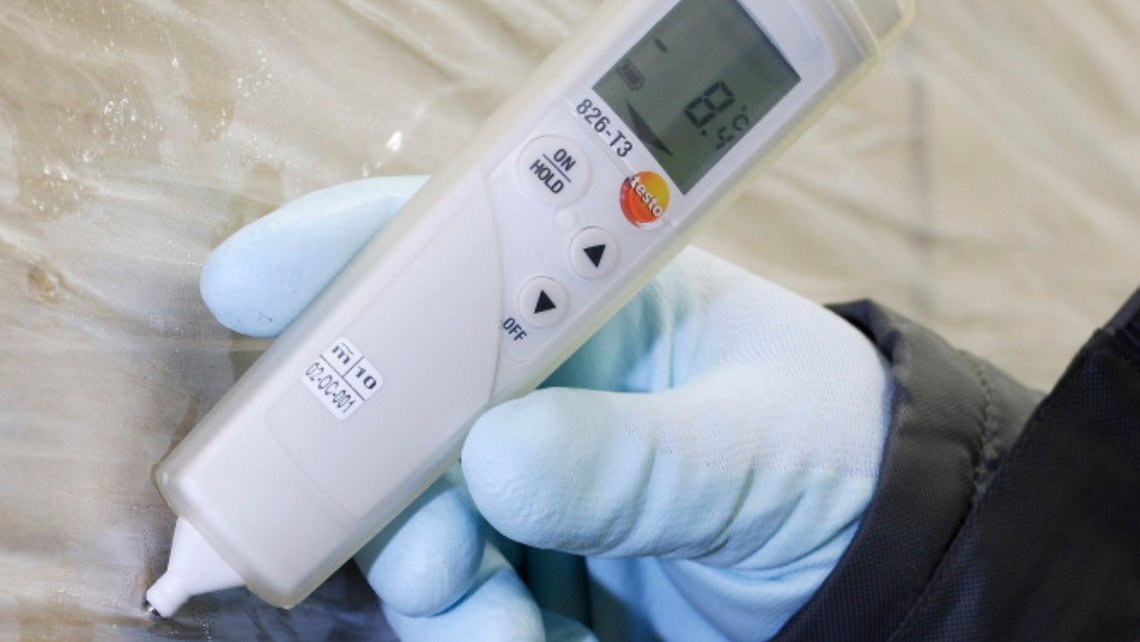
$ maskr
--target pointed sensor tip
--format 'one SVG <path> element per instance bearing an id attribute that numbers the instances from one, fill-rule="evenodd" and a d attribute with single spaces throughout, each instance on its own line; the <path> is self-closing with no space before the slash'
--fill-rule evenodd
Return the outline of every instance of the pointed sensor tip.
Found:
<path id="1" fill-rule="evenodd" d="M 156 607 L 152 605 L 149 601 L 145 600 L 142 604 L 143 609 L 147 616 L 153 619 L 163 619 L 161 615 L 158 611 Z"/>

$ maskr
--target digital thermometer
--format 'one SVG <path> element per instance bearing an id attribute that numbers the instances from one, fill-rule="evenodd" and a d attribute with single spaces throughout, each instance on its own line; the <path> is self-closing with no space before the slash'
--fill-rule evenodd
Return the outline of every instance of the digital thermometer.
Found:
<path id="1" fill-rule="evenodd" d="M 157 485 L 179 519 L 168 572 L 146 595 L 157 612 L 169 616 L 192 594 L 243 583 L 269 603 L 288 608 L 305 598 L 455 461 L 469 426 L 488 407 L 531 391 L 639 290 L 710 218 L 710 211 L 736 194 L 748 174 L 781 149 L 879 57 L 882 44 L 908 23 L 914 0 L 608 0 L 576 35 L 555 52 L 444 169 L 425 185 L 393 224 L 372 240 L 158 468 Z"/>

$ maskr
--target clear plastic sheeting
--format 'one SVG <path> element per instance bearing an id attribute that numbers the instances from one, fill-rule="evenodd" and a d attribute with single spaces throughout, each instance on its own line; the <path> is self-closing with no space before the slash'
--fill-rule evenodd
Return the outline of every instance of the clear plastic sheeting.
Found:
<path id="1" fill-rule="evenodd" d="M 0 642 L 57 639 L 393 639 L 360 575 L 345 571 L 311 600 L 288 613 L 265 605 L 242 590 L 194 600 L 173 622 L 151 621 L 140 612 L 143 591 L 163 569 L 174 520 L 150 481 L 153 468 L 265 346 L 233 335 L 215 323 L 197 296 L 197 273 L 210 250 L 231 232 L 292 197 L 346 180 L 381 174 L 431 173 L 450 157 L 527 72 L 594 8 L 594 1 L 297 0 L 287 3 L 137 0 L 8 0 L 0 10 L 0 501 Z M 897 43 L 880 73 L 866 80 L 752 186 L 700 243 L 821 302 L 874 295 L 1035 385 L 1048 387 L 1082 341 L 1140 281 L 1140 83 L 1135 82 L 1135 61 L 1140 60 L 1140 5 L 1126 0 L 1073 3 L 1069 0 L 926 1 L 912 30 Z"/>

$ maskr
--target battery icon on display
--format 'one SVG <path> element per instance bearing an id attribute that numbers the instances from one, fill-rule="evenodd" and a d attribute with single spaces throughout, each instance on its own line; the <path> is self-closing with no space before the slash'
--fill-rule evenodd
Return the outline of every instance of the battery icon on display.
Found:
<path id="1" fill-rule="evenodd" d="M 624 81 L 629 88 L 634 91 L 640 90 L 643 87 L 645 78 L 639 69 L 633 63 L 630 59 L 626 58 L 619 63 L 616 70 L 618 74 Z"/>

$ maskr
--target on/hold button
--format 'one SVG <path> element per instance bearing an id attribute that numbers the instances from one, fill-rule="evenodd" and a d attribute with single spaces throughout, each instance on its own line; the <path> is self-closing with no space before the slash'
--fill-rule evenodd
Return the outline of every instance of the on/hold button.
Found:
<path id="1" fill-rule="evenodd" d="M 519 160 L 519 174 L 528 194 L 539 203 L 550 206 L 563 207 L 573 203 L 583 196 L 590 182 L 590 167 L 586 155 L 578 145 L 568 139 L 556 136 L 543 136 L 532 141 L 524 148 Z"/>

